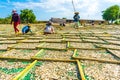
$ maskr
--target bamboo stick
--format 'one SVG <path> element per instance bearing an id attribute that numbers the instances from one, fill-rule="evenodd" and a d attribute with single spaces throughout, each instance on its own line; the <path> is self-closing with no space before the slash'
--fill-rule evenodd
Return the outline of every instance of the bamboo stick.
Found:
<path id="1" fill-rule="evenodd" d="M 34 57 L 35 57 L 40 54 L 45 50 L 43 49 L 42 49 L 37 53 L 36 53 Z"/>
<path id="2" fill-rule="evenodd" d="M 101 50 L 106 48 L 76 48 L 72 47 L 71 49 L 71 47 L 67 49 L 73 50 L 75 49 L 84 50 Z"/>
<path id="3" fill-rule="evenodd" d="M 71 60 L 63 59 L 56 59 L 48 58 L 46 59 L 33 57 L 30 59 L 34 60 L 43 61 L 55 61 L 59 62 L 57 61 L 64 62 L 75 62 L 75 60 Z"/>
<path id="4" fill-rule="evenodd" d="M 27 49 L 36 50 L 36 46 L 35 48 L 18 48 L 10 47 L 10 49 Z"/>
<path id="5" fill-rule="evenodd" d="M 118 57 L 120 60 L 120 56 L 114 53 L 113 52 L 112 50 L 108 49 L 106 50 L 116 57 Z"/>
<path id="6" fill-rule="evenodd" d="M 120 48 L 111 48 L 99 46 L 96 46 L 103 49 L 109 49 L 116 50 L 120 50 Z"/>
<path id="7" fill-rule="evenodd" d="M 67 42 L 67 48 L 71 47 L 70 46 L 70 42 Z"/>
<path id="8" fill-rule="evenodd" d="M 35 60 L 35 61 L 26 67 L 21 73 L 16 76 L 13 80 L 19 80 L 23 78 L 35 65 L 37 62 L 37 60 Z"/>
<path id="9" fill-rule="evenodd" d="M 77 49 L 75 49 L 72 57 L 74 57 L 77 51 Z"/>
<path id="10" fill-rule="evenodd" d="M 45 43 L 44 41 L 43 43 L 37 46 L 38 47 L 40 47 L 44 45 Z"/>
<path id="11" fill-rule="evenodd" d="M 81 63 L 78 59 L 77 61 L 76 59 L 79 70 L 81 78 L 81 80 L 86 80 L 84 74 L 81 64 Z"/>
<path id="12" fill-rule="evenodd" d="M 65 49 L 53 48 L 47 48 L 39 47 L 35 47 L 38 49 L 43 49 L 54 50 L 67 50 L 65 47 Z"/>
<path id="13" fill-rule="evenodd" d="M 13 60 L 17 60 L 26 61 L 31 61 L 31 59 L 20 58 L 12 57 L 6 57 L 0 56 L 0 59 L 7 60 L 11 60 L 9 59 Z"/>
<path id="14" fill-rule="evenodd" d="M 119 64 L 120 64 L 120 61 L 111 60 L 107 60 L 99 59 L 92 58 L 80 57 L 75 57 L 73 56 L 74 59 L 84 60 L 88 60 L 101 62 L 107 63 L 106 62 L 108 63 Z"/>

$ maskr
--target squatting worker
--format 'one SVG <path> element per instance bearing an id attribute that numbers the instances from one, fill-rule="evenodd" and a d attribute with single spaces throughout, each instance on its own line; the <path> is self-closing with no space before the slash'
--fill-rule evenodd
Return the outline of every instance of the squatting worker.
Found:
<path id="1" fill-rule="evenodd" d="M 17 12 L 16 10 L 12 10 L 12 15 L 11 24 L 15 25 L 14 26 L 15 35 L 16 34 L 20 33 L 19 32 L 19 29 L 17 27 L 20 23 L 20 17 Z"/>
<path id="2" fill-rule="evenodd" d="M 74 14 L 76 15 L 73 16 L 74 22 L 74 27 L 77 28 L 78 28 L 80 23 L 79 24 L 80 15 L 79 17 L 79 12 L 75 12 Z"/>
<path id="3" fill-rule="evenodd" d="M 54 33 L 54 27 L 53 27 L 51 22 L 48 22 L 46 25 L 45 29 L 44 30 L 44 34 L 50 34 Z"/>
<path id="4" fill-rule="evenodd" d="M 25 26 L 22 28 L 22 33 L 25 34 L 29 32 L 31 32 L 32 34 L 31 25 L 29 24 Z"/>

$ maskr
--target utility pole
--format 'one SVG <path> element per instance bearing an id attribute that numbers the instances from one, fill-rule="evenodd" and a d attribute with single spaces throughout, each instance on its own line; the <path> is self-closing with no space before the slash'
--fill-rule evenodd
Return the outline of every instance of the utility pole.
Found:
<path id="1" fill-rule="evenodd" d="M 73 7 L 75 13 L 76 11 L 73 0 L 72 1 L 72 3 Z"/>

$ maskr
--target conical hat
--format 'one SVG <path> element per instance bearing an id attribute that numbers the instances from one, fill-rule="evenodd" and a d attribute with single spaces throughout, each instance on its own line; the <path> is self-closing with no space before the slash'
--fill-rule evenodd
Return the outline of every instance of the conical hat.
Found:
<path id="1" fill-rule="evenodd" d="M 75 12 L 75 14 L 79 14 L 79 12 Z"/>

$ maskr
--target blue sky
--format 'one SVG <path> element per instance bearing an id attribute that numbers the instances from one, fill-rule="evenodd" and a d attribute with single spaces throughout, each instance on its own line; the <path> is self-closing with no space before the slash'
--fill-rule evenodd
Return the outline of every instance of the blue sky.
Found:
<path id="1" fill-rule="evenodd" d="M 62 18 L 65 17 L 69 19 L 73 19 L 72 18 L 74 14 L 74 12 L 72 4 L 72 0 L 0 0 L 0 18 L 2 18 L 6 17 L 11 14 L 12 9 L 16 9 L 19 14 L 20 14 L 20 10 L 22 9 L 29 8 L 27 9 L 32 9 L 34 13 L 36 16 L 37 20 L 48 20 L 52 17 Z M 101 11 L 102 11 L 109 7 L 113 5 L 117 5 L 116 4 L 120 6 L 120 0 L 73 0 L 74 2 L 74 4 L 77 12 L 78 11 L 80 13 L 81 19 L 97 19 L 101 20 L 102 18 L 101 14 L 102 15 Z"/>

